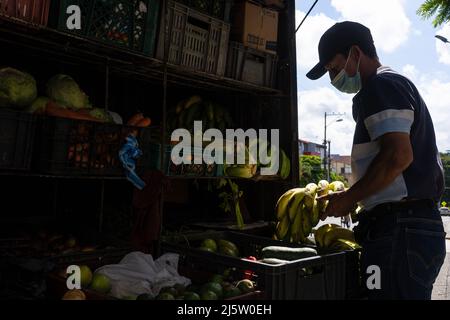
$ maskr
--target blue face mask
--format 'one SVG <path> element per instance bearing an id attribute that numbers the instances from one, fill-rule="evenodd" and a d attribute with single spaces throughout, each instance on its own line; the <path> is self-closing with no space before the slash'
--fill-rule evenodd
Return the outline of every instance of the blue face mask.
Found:
<path id="1" fill-rule="evenodd" d="M 349 56 L 344 67 L 340 72 L 333 80 L 331 83 L 334 87 L 340 91 L 345 93 L 352 94 L 356 93 L 360 91 L 362 87 L 361 75 L 359 70 L 360 62 L 361 57 L 358 62 L 357 72 L 355 76 L 352 77 L 348 76 L 345 70 L 347 66 L 350 57 L 350 53 Z"/>

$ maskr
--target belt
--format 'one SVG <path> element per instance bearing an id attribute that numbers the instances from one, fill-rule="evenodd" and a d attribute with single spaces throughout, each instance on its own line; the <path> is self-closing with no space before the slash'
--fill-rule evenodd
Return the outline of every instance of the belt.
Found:
<path id="1" fill-rule="evenodd" d="M 410 209 L 425 208 L 433 208 L 437 207 L 437 203 L 431 199 L 407 199 L 397 202 L 393 202 L 385 203 L 378 205 L 372 209 L 365 212 L 371 216 L 377 217 L 386 215 L 391 214 L 396 212 Z"/>

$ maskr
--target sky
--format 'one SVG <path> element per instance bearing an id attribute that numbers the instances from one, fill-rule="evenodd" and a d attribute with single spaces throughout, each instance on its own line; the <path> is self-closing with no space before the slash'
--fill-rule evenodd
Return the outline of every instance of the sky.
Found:
<path id="1" fill-rule="evenodd" d="M 332 122 L 340 118 L 332 118 L 328 120 L 327 139 L 331 140 L 331 154 L 350 155 L 355 124 L 351 114 L 353 96 L 339 92 L 332 86 L 328 74 L 316 81 L 309 80 L 305 75 L 318 61 L 318 45 L 321 35 L 336 22 L 348 20 L 359 22 L 371 29 L 381 63 L 392 68 L 411 79 L 418 88 L 427 105 L 434 122 L 438 148 L 442 153 L 450 149 L 450 44 L 446 44 L 435 38 L 437 34 L 450 38 L 450 23 L 437 28 L 432 27 L 432 19 L 424 20 L 415 13 L 424 0 L 320 0 L 297 33 L 297 53 L 299 128 L 299 138 L 313 142 L 322 143 L 324 136 L 324 112 L 345 113 L 342 122 Z M 296 19 L 298 25 L 315 0 L 296 0 Z"/>

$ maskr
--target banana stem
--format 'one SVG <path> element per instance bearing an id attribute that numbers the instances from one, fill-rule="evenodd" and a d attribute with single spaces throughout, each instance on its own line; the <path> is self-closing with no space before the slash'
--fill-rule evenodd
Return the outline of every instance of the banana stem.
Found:
<path id="1" fill-rule="evenodd" d="M 244 223 L 240 208 L 239 201 L 239 199 L 235 206 L 235 211 L 236 215 L 237 223 L 239 229 L 243 229 L 244 225 Z"/>

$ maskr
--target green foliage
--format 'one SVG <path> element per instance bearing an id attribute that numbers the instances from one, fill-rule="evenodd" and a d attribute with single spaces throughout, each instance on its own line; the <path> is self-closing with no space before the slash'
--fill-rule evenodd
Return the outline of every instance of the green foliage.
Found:
<path id="1" fill-rule="evenodd" d="M 302 155 L 300 158 L 300 163 L 299 167 L 300 173 L 300 186 L 303 187 L 312 182 L 316 183 L 322 180 L 326 180 L 326 173 L 323 167 L 322 159 L 318 156 L 314 156 Z M 331 171 L 330 176 L 330 181 L 342 181 L 347 187 L 347 182 L 345 178 Z"/>
<path id="2" fill-rule="evenodd" d="M 219 179 L 217 186 L 217 190 L 225 190 L 219 193 L 219 197 L 222 201 L 220 208 L 225 212 L 235 213 L 236 217 L 236 223 L 241 230 L 244 226 L 244 222 L 241 211 L 240 207 L 239 200 L 243 195 L 243 191 L 239 191 L 239 186 L 230 179 Z"/>
<path id="3" fill-rule="evenodd" d="M 446 154 L 441 154 L 441 158 L 444 170 L 445 185 L 446 187 L 450 187 L 450 154 L 448 153 Z M 441 200 L 445 202 L 446 202 L 446 204 L 450 203 L 450 190 L 446 188 L 443 196 Z"/>
<path id="4" fill-rule="evenodd" d="M 446 0 L 426 0 L 420 7 L 417 11 L 418 15 L 425 19 L 429 19 L 435 17 L 433 21 L 433 27 L 437 27 L 449 21 L 450 21 L 450 1 Z"/>

